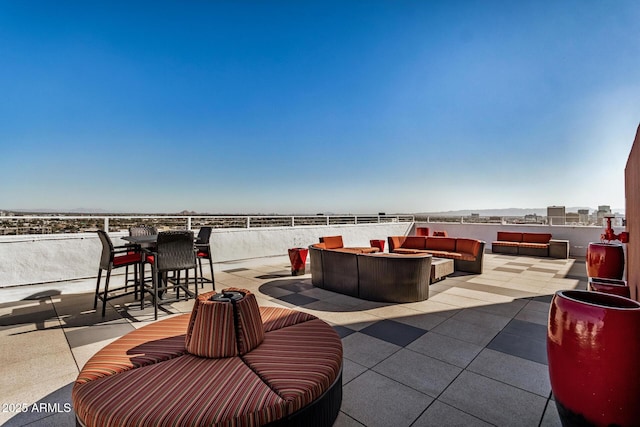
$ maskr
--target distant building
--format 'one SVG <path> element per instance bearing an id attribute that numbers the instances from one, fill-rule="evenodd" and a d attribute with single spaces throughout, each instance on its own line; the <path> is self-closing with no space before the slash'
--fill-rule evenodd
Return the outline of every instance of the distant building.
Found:
<path id="1" fill-rule="evenodd" d="M 587 224 L 590 222 L 589 217 L 589 210 L 587 209 L 579 209 L 578 212 L 579 220 L 577 221 L 581 224 Z"/>
<path id="2" fill-rule="evenodd" d="M 609 216 L 613 216 L 611 212 L 611 209 L 609 205 L 599 205 L 596 214 L 596 224 L 599 225 L 603 225 L 605 224 L 604 217 Z"/>
<path id="3" fill-rule="evenodd" d="M 565 216 L 565 206 L 548 206 L 547 209 L 547 217 L 549 225 L 565 225 L 566 221 Z"/>
<path id="4" fill-rule="evenodd" d="M 580 217 L 579 213 L 575 212 L 569 212 L 565 214 L 565 220 L 566 224 L 569 224 L 576 225 L 580 223 Z"/>
<path id="5" fill-rule="evenodd" d="M 540 222 L 540 218 L 537 214 L 533 213 L 534 214 L 526 214 L 524 217 L 525 224 L 526 223 L 538 223 Z"/>

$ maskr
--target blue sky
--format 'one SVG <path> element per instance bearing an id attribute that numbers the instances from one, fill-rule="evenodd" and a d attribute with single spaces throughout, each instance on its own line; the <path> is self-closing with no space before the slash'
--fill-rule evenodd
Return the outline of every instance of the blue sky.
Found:
<path id="1" fill-rule="evenodd" d="M 624 208 L 624 168 L 640 119 L 640 1 L 237 1 L 133 2 L 29 1 L 0 1 L 0 209 L 64 209 L 87 208 L 132 212 L 176 212 L 185 209 L 211 213 L 423 212 L 462 209 L 533 208 L 555 205 Z"/>

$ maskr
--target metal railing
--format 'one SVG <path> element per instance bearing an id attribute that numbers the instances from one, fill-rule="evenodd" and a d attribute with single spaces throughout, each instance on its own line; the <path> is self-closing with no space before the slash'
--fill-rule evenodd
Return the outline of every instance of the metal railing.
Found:
<path id="1" fill-rule="evenodd" d="M 0 235 L 57 234 L 90 232 L 100 229 L 107 231 L 123 231 L 132 226 L 143 224 L 152 225 L 161 230 L 180 229 L 197 229 L 203 226 L 209 226 L 220 229 L 240 229 L 274 227 L 285 227 L 360 224 L 409 222 L 415 222 L 414 215 L 368 215 L 305 215 L 285 216 L 276 215 L 270 216 L 225 216 L 202 215 L 184 216 L 162 215 L 135 215 L 131 216 L 115 215 L 80 215 L 76 216 L 52 215 L 6 216 L 0 217 Z"/>

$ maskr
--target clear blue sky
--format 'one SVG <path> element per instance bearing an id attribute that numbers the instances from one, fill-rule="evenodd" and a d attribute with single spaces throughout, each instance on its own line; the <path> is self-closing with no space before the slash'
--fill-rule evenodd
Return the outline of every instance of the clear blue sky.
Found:
<path id="1" fill-rule="evenodd" d="M 409 212 L 516 207 L 531 208 L 553 205 L 624 208 L 624 168 L 640 119 L 640 1 L 627 1 L 179 1 L 24 1 L 0 1 L 0 209 L 85 208 L 142 212 L 176 212 L 184 209 L 213 213 L 342 213 Z"/>

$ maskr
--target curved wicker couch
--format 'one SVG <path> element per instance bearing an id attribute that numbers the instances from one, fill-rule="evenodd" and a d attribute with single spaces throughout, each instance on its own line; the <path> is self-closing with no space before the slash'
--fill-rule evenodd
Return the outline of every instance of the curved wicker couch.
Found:
<path id="1" fill-rule="evenodd" d="M 229 288 L 221 294 L 209 293 L 197 297 L 193 312 L 156 322 L 127 334 L 96 353 L 84 366 L 73 387 L 72 398 L 78 426 L 136 426 L 159 425 L 201 426 L 235 425 L 242 426 L 277 425 L 331 426 L 337 417 L 342 399 L 342 346 L 340 338 L 331 326 L 312 315 L 283 308 L 258 307 L 255 297 L 249 291 Z"/>
<path id="2" fill-rule="evenodd" d="M 428 299 L 429 293 L 431 262 L 432 256 L 428 254 L 413 254 L 405 255 L 382 253 L 359 253 L 350 251 L 325 249 L 319 243 L 309 246 L 310 263 L 312 279 L 312 284 L 317 287 L 368 300 L 386 302 L 414 302 Z"/>

